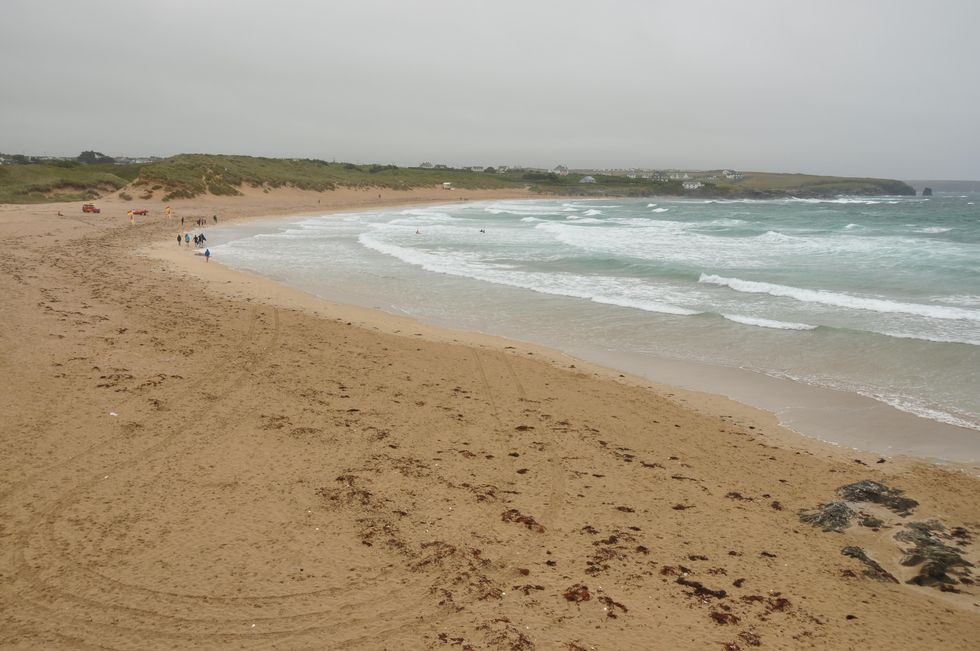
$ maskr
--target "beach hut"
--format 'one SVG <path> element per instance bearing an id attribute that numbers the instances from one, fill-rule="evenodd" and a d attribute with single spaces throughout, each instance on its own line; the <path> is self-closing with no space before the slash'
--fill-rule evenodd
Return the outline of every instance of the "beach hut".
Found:
<path id="1" fill-rule="evenodd" d="M 452 190 L 452 183 L 450 182 L 444 182 L 443 181 L 442 186 L 444 190 Z"/>

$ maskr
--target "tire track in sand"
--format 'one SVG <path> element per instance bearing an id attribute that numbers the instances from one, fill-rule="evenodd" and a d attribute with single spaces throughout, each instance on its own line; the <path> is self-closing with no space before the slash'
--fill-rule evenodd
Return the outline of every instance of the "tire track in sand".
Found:
<path id="1" fill-rule="evenodd" d="M 377 598 L 369 594 L 355 599 L 341 587 L 278 595 L 245 595 L 233 597 L 214 597 L 148 588 L 119 581 L 65 558 L 56 540 L 55 525 L 62 520 L 65 512 L 103 479 L 105 473 L 119 474 L 153 460 L 179 437 L 206 434 L 192 423 L 187 427 L 174 426 L 164 438 L 109 465 L 35 514 L 16 538 L 14 579 L 25 602 L 48 612 L 61 624 L 69 620 L 74 625 L 98 631 L 94 638 L 101 641 L 116 637 L 127 647 L 132 637 L 199 641 L 203 638 L 241 646 L 251 639 L 258 648 L 287 637 L 302 645 L 302 636 L 360 622 L 369 623 L 376 617 Z M 251 352 L 243 365 L 215 392 L 228 414 L 213 413 L 226 424 L 234 424 L 236 403 L 228 398 L 240 390 L 277 345 L 281 331 L 279 312 L 273 309 L 273 332 L 265 346 Z M 399 598 L 404 590 L 386 590 L 398 607 L 384 609 L 382 614 L 401 628 L 411 627 L 410 614 L 412 600 Z M 252 342 L 257 328 L 258 311 L 254 309 L 245 341 Z M 45 564 L 36 566 L 27 559 L 28 549 Z M 205 377 L 191 386 L 200 388 L 207 382 L 214 389 L 214 382 Z M 340 613 L 335 607 L 341 593 L 346 612 Z M 136 626 L 121 626 L 117 621 L 123 616 Z M 384 635 L 379 633 L 358 639 L 365 641 Z M 257 625 L 263 628 L 262 634 L 250 630 Z M 267 616 L 258 613 L 271 611 L 279 613 Z M 174 633 L 177 628 L 187 632 Z M 383 576 L 373 582 L 383 582 Z"/>
<path id="2" fill-rule="evenodd" d="M 552 531 L 558 519 L 565 497 L 566 489 L 565 470 L 560 457 L 560 444 L 555 433 L 551 432 L 549 436 L 550 440 L 547 446 L 548 460 L 548 496 L 541 507 L 540 519 L 547 532 Z M 514 428 L 505 428 L 494 397 L 494 392 L 488 379 L 486 368 L 478 352 L 473 348 L 471 351 L 488 400 L 492 409 L 492 413 L 502 432 L 506 435 L 508 440 L 513 441 L 516 435 Z M 527 393 L 506 352 L 498 352 L 492 357 L 501 362 L 505 372 L 511 379 L 510 384 L 516 393 L 518 406 L 526 405 Z"/>

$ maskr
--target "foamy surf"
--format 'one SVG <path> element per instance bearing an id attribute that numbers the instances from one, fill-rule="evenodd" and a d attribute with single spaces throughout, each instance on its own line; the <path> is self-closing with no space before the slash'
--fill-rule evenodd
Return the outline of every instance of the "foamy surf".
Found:
<path id="1" fill-rule="evenodd" d="M 789 298 L 801 301 L 860 310 L 867 310 L 884 313 L 902 313 L 937 319 L 961 319 L 980 321 L 980 311 L 946 306 L 905 303 L 875 298 L 857 296 L 821 290 L 813 290 L 775 284 L 707 274 L 701 274 L 698 282 L 728 287 L 738 292 L 764 294 Z"/>
<path id="2" fill-rule="evenodd" d="M 980 226 L 964 200 L 847 197 L 818 200 L 677 201 L 672 199 L 640 200 L 617 205 L 591 201 L 487 201 L 308 218 L 217 247 L 223 261 L 284 279 L 295 273 L 306 283 L 321 275 L 325 286 L 368 292 L 368 305 L 391 304 L 392 309 L 418 315 L 430 310 L 444 319 L 472 316 L 480 330 L 497 315 L 506 325 L 518 311 L 530 316 L 518 328 L 521 337 L 538 331 L 558 333 L 581 346 L 597 344 L 643 357 L 645 351 L 736 366 L 870 395 L 909 398 L 901 407 L 933 405 L 932 419 L 951 422 L 940 414 L 980 414 L 976 370 L 980 365 L 980 266 L 976 265 Z"/>
<path id="3" fill-rule="evenodd" d="M 721 314 L 722 317 L 730 321 L 746 325 L 782 330 L 795 330 L 802 331 L 815 330 L 819 326 L 815 326 L 802 323 L 794 323 L 735 314 Z"/>

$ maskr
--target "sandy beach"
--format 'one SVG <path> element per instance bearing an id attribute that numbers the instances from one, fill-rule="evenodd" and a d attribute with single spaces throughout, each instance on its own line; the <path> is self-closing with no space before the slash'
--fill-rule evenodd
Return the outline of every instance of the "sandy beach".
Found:
<path id="1" fill-rule="evenodd" d="M 814 443 L 779 427 L 771 415 L 719 397 L 657 385 L 575 360 L 555 351 L 476 334 L 446 331 L 368 309 L 333 304 L 265 279 L 235 272 L 172 241 L 181 221 L 218 215 L 219 221 L 483 198 L 521 198 L 515 191 L 364 190 L 318 193 L 284 190 L 175 202 L 169 221 L 158 202 L 133 226 L 120 199 L 101 200 L 102 214 L 82 214 L 79 204 L 0 206 L 0 296 L 0 648 L 496 649 L 972 649 L 980 629 L 980 591 L 973 581 L 980 527 L 980 487 L 975 476 L 908 459 L 884 459 Z M 801 520 L 801 511 L 819 518 L 818 526 Z"/>

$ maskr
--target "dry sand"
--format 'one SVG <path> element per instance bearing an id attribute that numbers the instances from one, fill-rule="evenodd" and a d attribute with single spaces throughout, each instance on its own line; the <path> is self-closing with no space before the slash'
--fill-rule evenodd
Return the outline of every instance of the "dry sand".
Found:
<path id="1" fill-rule="evenodd" d="M 720 398 L 654 386 L 523 344 L 442 331 L 367 310 L 330 304 L 166 245 L 178 228 L 154 202 L 150 216 L 129 227 L 124 202 L 108 200 L 101 215 L 82 215 L 79 204 L 0 207 L 0 297 L 0 644 L 3 648 L 556 649 L 976 649 L 980 597 L 966 567 L 945 588 L 907 584 L 923 565 L 901 565 L 908 523 L 938 519 L 947 529 L 937 540 L 976 563 L 980 519 L 978 479 L 922 463 L 886 461 L 806 443 L 777 427 L 771 417 Z M 437 189 L 402 193 L 352 190 L 321 194 L 284 191 L 173 204 L 179 217 L 218 214 L 220 219 L 355 208 L 379 203 L 445 201 L 451 194 Z M 883 482 L 920 502 L 907 517 L 865 502 L 852 506 L 884 522 L 828 533 L 800 521 L 797 512 L 834 500 L 837 487 L 863 478 Z M 898 581 L 875 581 L 862 563 L 840 551 L 858 545 Z"/>

